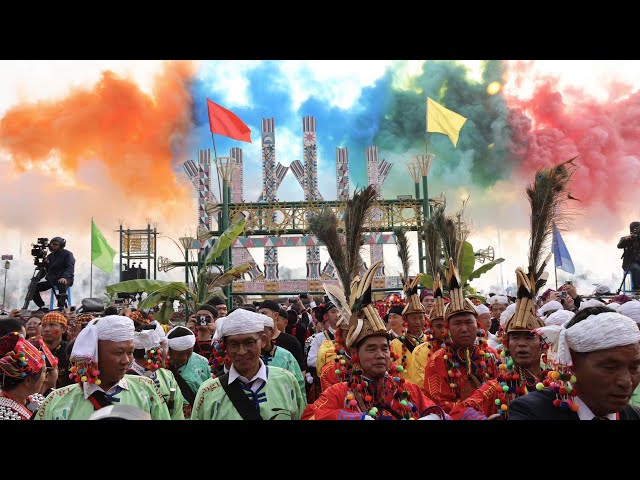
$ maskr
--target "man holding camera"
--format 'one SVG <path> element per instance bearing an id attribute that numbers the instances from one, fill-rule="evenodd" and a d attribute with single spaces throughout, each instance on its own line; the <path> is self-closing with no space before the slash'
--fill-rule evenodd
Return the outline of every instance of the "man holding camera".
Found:
<path id="1" fill-rule="evenodd" d="M 622 257 L 623 261 L 622 267 L 625 272 L 630 274 L 631 278 L 631 290 L 640 290 L 640 222 L 636 221 L 630 224 L 630 235 L 621 238 L 616 248 L 623 248 L 624 250 Z"/>
<path id="2" fill-rule="evenodd" d="M 61 310 L 66 307 L 67 293 L 67 288 L 73 285 L 74 277 L 75 258 L 71 252 L 65 249 L 66 241 L 60 237 L 54 237 L 49 244 L 49 250 L 52 252 L 44 259 L 43 266 L 46 273 L 44 282 L 38 283 L 32 299 L 41 311 L 45 305 L 40 295 L 40 291 L 45 291 L 57 286 L 58 290 L 57 298 L 58 302 L 58 306 Z"/>

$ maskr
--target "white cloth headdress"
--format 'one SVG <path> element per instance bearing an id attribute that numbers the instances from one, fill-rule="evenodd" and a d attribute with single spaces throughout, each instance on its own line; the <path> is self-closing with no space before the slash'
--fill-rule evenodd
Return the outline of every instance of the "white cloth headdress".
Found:
<path id="1" fill-rule="evenodd" d="M 191 330 L 183 326 L 176 326 L 167 333 L 167 337 L 168 347 L 173 350 L 178 351 L 183 351 L 187 350 L 195 345 L 196 340 L 195 336 Z M 179 329 L 183 329 L 189 332 L 189 334 L 179 337 L 173 338 L 169 338 L 172 332 L 173 332 Z"/>
<path id="2" fill-rule="evenodd" d="M 548 302 L 538 309 L 537 314 L 540 317 L 544 317 L 544 314 L 549 311 L 557 310 L 561 310 L 565 307 L 559 302 L 554 300 L 549 302 Z"/>
<path id="3" fill-rule="evenodd" d="M 636 300 L 631 300 L 621 305 L 617 308 L 617 312 L 628 317 L 635 321 L 636 323 L 640 323 L 640 301 Z"/>
<path id="4" fill-rule="evenodd" d="M 593 299 L 592 299 L 585 301 L 581 302 L 581 303 L 578 310 L 580 311 L 586 308 L 593 307 L 597 307 L 606 306 L 603 302 Z"/>
<path id="5" fill-rule="evenodd" d="M 517 306 L 515 303 L 507 306 L 507 308 L 502 313 L 500 316 L 500 327 L 504 327 L 509 320 L 513 315 L 515 313 L 516 307 Z"/>
<path id="6" fill-rule="evenodd" d="M 215 326 L 216 328 L 214 334 L 212 338 L 212 343 L 215 341 L 219 342 L 221 340 L 221 336 L 222 326 L 226 317 L 219 317 L 215 322 Z"/>
<path id="7" fill-rule="evenodd" d="M 640 343 L 640 331 L 635 322 L 628 317 L 616 312 L 606 312 L 590 316 L 569 328 L 558 325 L 546 326 L 535 330 L 547 344 L 552 345 L 548 354 L 555 364 L 571 366 L 572 362 L 570 349 L 576 352 L 585 353 Z"/>
<path id="8" fill-rule="evenodd" d="M 480 304 L 480 305 L 475 306 L 475 308 L 479 316 L 480 315 L 485 314 L 490 312 L 489 308 L 485 305 L 484 304 Z"/>
<path id="9" fill-rule="evenodd" d="M 616 302 L 611 302 L 606 305 L 609 308 L 616 310 L 620 307 L 620 304 Z"/>
<path id="10" fill-rule="evenodd" d="M 75 340 L 70 359 L 82 359 L 86 361 L 98 363 L 98 340 L 105 340 L 119 342 L 133 340 L 135 330 L 133 321 L 126 316 L 112 315 L 91 320 L 87 325 L 80 333 Z"/>
<path id="11" fill-rule="evenodd" d="M 570 320 L 576 315 L 572 311 L 561 309 L 563 310 L 558 310 L 547 317 L 543 319 L 545 326 L 554 325 L 563 325 Z"/>
<path id="12" fill-rule="evenodd" d="M 274 328 L 274 321 L 272 317 L 265 315 L 261 315 L 265 318 L 263 318 L 264 323 L 264 327 L 269 327 Z"/>
<path id="13" fill-rule="evenodd" d="M 494 295 L 494 296 L 487 298 L 487 302 L 489 305 L 498 304 L 505 304 L 505 305 L 509 304 L 509 301 L 507 296 L 499 295 Z"/>
<path id="14" fill-rule="evenodd" d="M 228 336 L 255 333 L 260 333 L 264 332 L 265 324 L 264 315 L 240 308 L 235 310 L 230 314 L 225 317 L 225 320 L 221 328 L 221 337 L 223 338 Z"/>

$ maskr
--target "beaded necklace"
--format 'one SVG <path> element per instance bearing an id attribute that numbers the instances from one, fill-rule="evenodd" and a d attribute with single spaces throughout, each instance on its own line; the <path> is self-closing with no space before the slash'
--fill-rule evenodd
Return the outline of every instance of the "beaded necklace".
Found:
<path id="1" fill-rule="evenodd" d="M 501 416 L 505 418 L 508 416 L 508 409 L 512 400 L 525 395 L 535 388 L 538 389 L 540 378 L 530 371 L 516 364 L 506 348 L 501 351 L 502 364 L 500 364 L 497 379 L 498 384 L 501 390 L 495 403 Z M 541 377 L 546 374 L 543 370 Z"/>
<path id="2" fill-rule="evenodd" d="M 345 407 L 355 411 L 360 410 L 375 419 L 381 419 L 390 415 L 397 419 L 406 420 L 415 420 L 420 416 L 416 406 L 412 403 L 410 393 L 404 388 L 405 380 L 397 376 L 397 369 L 393 363 L 389 371 L 380 381 L 375 381 L 364 376 L 358 365 L 354 363 L 354 366 L 350 373 L 349 388 L 345 400 Z"/>
<path id="3" fill-rule="evenodd" d="M 219 373 L 224 371 L 223 367 L 226 366 L 228 370 L 231 364 L 231 360 L 226 353 L 225 344 L 221 341 L 214 341 L 211 355 L 209 361 L 211 372 L 214 379 Z"/>
<path id="4" fill-rule="evenodd" d="M 449 385 L 455 396 L 456 401 L 460 399 L 460 390 L 459 379 L 464 375 L 474 375 L 479 382 L 483 383 L 494 377 L 488 368 L 491 363 L 495 364 L 495 360 L 490 353 L 485 351 L 484 347 L 486 343 L 482 338 L 482 330 L 478 332 L 478 344 L 468 348 L 453 348 L 453 346 L 445 342 L 443 347 L 444 351 L 443 357 L 447 370 Z M 460 370 L 461 364 L 465 371 Z"/>

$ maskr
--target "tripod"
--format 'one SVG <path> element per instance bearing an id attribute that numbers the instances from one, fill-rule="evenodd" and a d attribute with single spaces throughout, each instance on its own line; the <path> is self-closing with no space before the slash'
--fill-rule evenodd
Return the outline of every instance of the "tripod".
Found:
<path id="1" fill-rule="evenodd" d="M 27 309 L 29 304 L 33 297 L 36 291 L 37 285 L 40 281 L 45 275 L 44 269 L 40 266 L 36 266 L 36 268 L 30 282 L 28 290 L 23 307 L 23 310 Z"/>

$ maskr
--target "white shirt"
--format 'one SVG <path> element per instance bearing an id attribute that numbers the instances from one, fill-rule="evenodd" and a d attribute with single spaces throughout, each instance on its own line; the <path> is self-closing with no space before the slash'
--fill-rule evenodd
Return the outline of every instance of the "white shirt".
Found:
<path id="1" fill-rule="evenodd" d="M 309 350 L 307 357 L 307 366 L 309 367 L 316 368 L 316 363 L 317 359 L 318 351 L 323 342 L 327 340 L 327 336 L 322 332 L 317 335 L 314 339 Z M 335 332 L 333 328 L 329 326 L 328 330 L 335 336 Z"/>
<path id="2" fill-rule="evenodd" d="M 247 378 L 239 374 L 232 363 L 229 373 L 228 382 L 230 384 L 239 379 L 245 384 L 254 383 L 249 387 L 255 394 L 267 381 L 267 367 L 260 358 L 260 367 L 258 371 L 251 379 L 247 379 Z"/>
<path id="3" fill-rule="evenodd" d="M 83 390 L 84 398 L 87 399 L 91 396 L 90 395 L 97 391 L 101 391 L 109 395 L 114 393 L 117 391 L 117 387 L 120 387 L 121 389 L 128 390 L 128 385 L 125 376 L 121 380 L 107 391 L 105 391 L 99 386 L 92 383 L 84 382 L 83 385 Z"/>
<path id="4" fill-rule="evenodd" d="M 592 420 L 596 416 L 584 402 L 576 395 L 574 401 L 579 407 L 578 412 L 577 412 L 580 420 Z M 610 420 L 617 420 L 617 413 L 611 413 L 605 416 Z"/>

